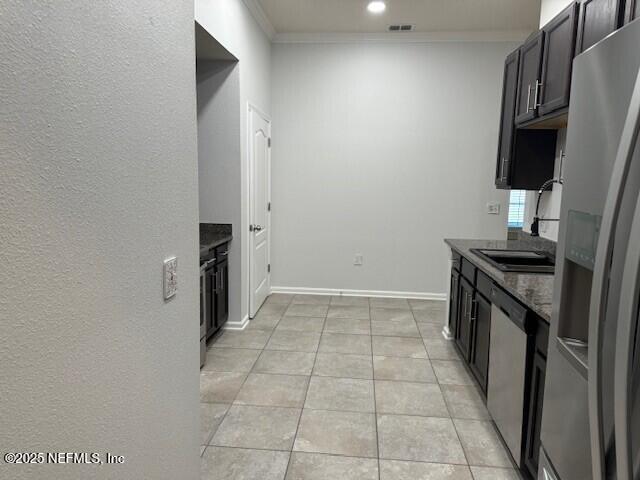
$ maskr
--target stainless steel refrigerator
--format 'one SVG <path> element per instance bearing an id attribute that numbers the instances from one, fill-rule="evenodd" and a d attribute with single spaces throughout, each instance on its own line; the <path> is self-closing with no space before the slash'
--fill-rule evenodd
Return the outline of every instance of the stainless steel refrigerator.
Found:
<path id="1" fill-rule="evenodd" d="M 619 30 L 574 59 L 559 240 L 542 423 L 539 480 L 640 479 L 640 330 L 638 313 L 640 293 L 640 146 L 638 139 L 640 124 L 640 21 L 636 21 Z"/>

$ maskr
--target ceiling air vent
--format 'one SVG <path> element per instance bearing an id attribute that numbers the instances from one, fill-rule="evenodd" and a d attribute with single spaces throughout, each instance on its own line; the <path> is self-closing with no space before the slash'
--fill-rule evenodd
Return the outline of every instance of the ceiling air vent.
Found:
<path id="1" fill-rule="evenodd" d="M 409 32 L 414 30 L 415 26 L 416 25 L 408 24 L 396 24 L 392 25 L 388 25 L 388 31 L 391 32 Z"/>

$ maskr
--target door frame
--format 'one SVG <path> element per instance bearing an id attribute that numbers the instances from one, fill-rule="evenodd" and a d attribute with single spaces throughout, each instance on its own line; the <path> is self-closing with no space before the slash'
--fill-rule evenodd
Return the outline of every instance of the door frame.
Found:
<path id="1" fill-rule="evenodd" d="M 271 139 L 271 118 L 260 109 L 250 102 L 247 102 L 247 140 L 248 166 L 247 173 L 248 177 L 247 181 L 248 189 L 247 193 L 248 209 L 248 216 L 244 231 L 250 233 L 248 244 L 248 287 L 249 291 L 248 300 L 248 317 L 253 318 L 257 312 L 252 311 L 254 302 L 254 294 L 252 282 L 253 277 L 254 245 L 254 235 L 249 231 L 249 227 L 253 222 L 255 215 L 254 209 L 255 189 L 253 178 L 255 166 L 255 159 L 253 143 L 253 127 L 252 114 L 254 113 L 261 117 L 268 125 L 268 138 Z M 271 148 L 269 147 L 267 153 L 267 165 L 266 169 L 267 179 L 267 190 L 268 202 L 271 203 Z M 271 211 L 268 209 L 266 218 L 267 220 L 267 258 L 268 264 L 271 264 Z M 271 271 L 267 272 L 268 291 L 271 292 Z"/>

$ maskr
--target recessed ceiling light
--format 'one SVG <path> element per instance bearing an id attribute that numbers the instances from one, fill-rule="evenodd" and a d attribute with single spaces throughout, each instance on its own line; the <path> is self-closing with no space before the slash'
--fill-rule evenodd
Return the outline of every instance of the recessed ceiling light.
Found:
<path id="1" fill-rule="evenodd" d="M 371 1 L 367 6 L 367 10 L 371 13 L 378 14 L 384 12 L 386 9 L 386 5 L 384 1 Z"/>

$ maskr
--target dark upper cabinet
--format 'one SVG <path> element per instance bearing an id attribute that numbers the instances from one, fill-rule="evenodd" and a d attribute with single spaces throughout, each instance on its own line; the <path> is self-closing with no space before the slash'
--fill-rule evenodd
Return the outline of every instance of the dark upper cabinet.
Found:
<path id="1" fill-rule="evenodd" d="M 577 4 L 573 3 L 542 28 L 544 39 L 544 46 L 542 60 L 542 78 L 541 83 L 534 95 L 534 108 L 538 108 L 538 114 L 541 116 L 568 106 L 570 89 L 572 62 L 574 57 L 577 22 Z"/>
<path id="2" fill-rule="evenodd" d="M 623 0 L 579 0 L 579 10 L 576 49 L 576 55 L 580 54 L 617 29 L 620 23 Z"/>
<path id="3" fill-rule="evenodd" d="M 477 294 L 473 304 L 472 313 L 473 336 L 471 353 L 469 365 L 483 392 L 486 394 L 489 366 L 489 355 L 491 320 L 491 304 L 479 294 Z"/>
<path id="4" fill-rule="evenodd" d="M 625 19 L 625 23 L 628 23 L 636 19 L 640 18 L 640 0 L 627 0 L 626 3 Z"/>
<path id="5" fill-rule="evenodd" d="M 544 33 L 540 31 L 531 36 L 520 49 L 520 61 L 518 79 L 518 85 L 516 115 L 516 124 L 520 124 L 535 118 L 536 114 L 536 103 L 538 100 L 539 87 L 541 83 L 541 62 L 544 44 Z"/>
<path id="6" fill-rule="evenodd" d="M 557 136 L 557 130 L 549 129 L 516 129 L 513 133 L 513 142 L 511 160 L 503 164 L 501 157 L 498 158 L 496 188 L 503 189 L 537 190 L 547 180 L 553 178 Z"/>
<path id="7" fill-rule="evenodd" d="M 518 84 L 518 76 L 520 53 L 519 49 L 510 54 L 506 59 L 504 68 L 503 81 L 503 87 L 499 136 L 498 159 L 496 170 L 496 186 L 503 188 L 509 186 L 509 176 L 512 159 L 514 139 L 515 123 L 515 114 Z"/>
<path id="8" fill-rule="evenodd" d="M 472 328 L 472 320 L 471 311 L 473 306 L 474 290 L 473 286 L 464 278 L 460 277 L 459 297 L 457 323 L 455 340 L 460 351 L 465 360 L 469 361 L 471 350 Z"/>

